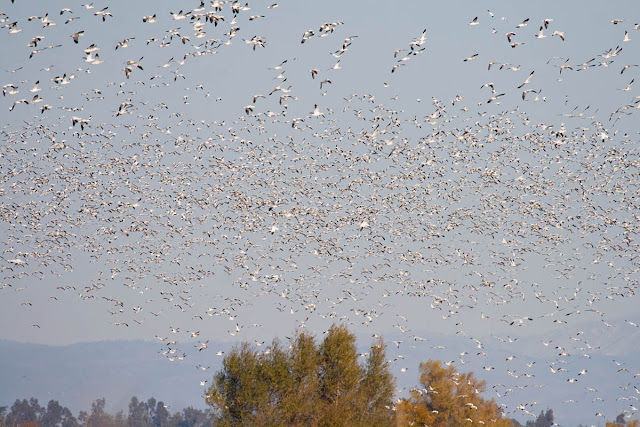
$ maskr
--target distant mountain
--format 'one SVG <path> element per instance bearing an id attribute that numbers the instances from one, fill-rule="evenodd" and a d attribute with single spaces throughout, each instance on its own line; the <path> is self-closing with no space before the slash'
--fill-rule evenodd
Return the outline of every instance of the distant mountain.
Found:
<path id="1" fill-rule="evenodd" d="M 592 324 L 586 323 L 579 328 L 582 333 L 573 337 L 554 332 L 507 341 L 491 334 L 481 337 L 482 347 L 468 336 L 417 332 L 422 338 L 396 332 L 385 335 L 388 357 L 394 360 L 392 371 L 397 379 L 398 397 L 407 397 L 411 387 L 418 385 L 419 363 L 434 359 L 453 364 L 459 372 L 472 372 L 487 383 L 486 397 L 511 409 L 507 414 L 523 423 L 532 417 L 516 407 L 526 404 L 526 410 L 537 416 L 541 410 L 553 409 L 557 422 L 564 426 L 583 424 L 604 425 L 594 414 L 601 411 L 611 420 L 640 397 L 638 377 L 640 362 L 640 328 L 625 327 L 611 328 L 606 335 Z M 170 347 L 161 342 L 129 341 L 107 341 L 59 346 L 39 345 L 0 340 L 0 377 L 4 387 L 0 387 L 0 406 L 11 406 L 16 399 L 36 397 L 43 407 L 51 398 L 71 409 L 76 417 L 80 410 L 90 411 L 91 403 L 98 398 L 106 398 L 107 410 L 113 414 L 122 409 L 126 415 L 132 395 L 143 401 L 153 397 L 169 405 L 172 413 L 189 406 L 205 410 L 204 392 L 211 382 L 213 374 L 221 367 L 222 357 L 215 355 L 219 349 L 227 353 L 233 344 L 228 342 L 210 342 L 207 351 L 194 351 L 195 343 L 181 343 L 187 355 L 183 360 L 169 361 L 162 351 Z M 360 334 L 357 339 L 359 351 L 366 352 L 372 340 L 370 335 Z M 179 349 L 174 356 L 184 354 Z M 203 371 L 198 366 L 209 367 Z"/>
<path id="2" fill-rule="evenodd" d="M 160 351 L 167 348 L 158 343 L 139 341 L 119 341 L 84 343 L 65 346 L 51 346 L 0 340 L 0 377 L 3 385 L 0 389 L 0 406 L 10 406 L 18 399 L 36 397 L 43 407 L 51 398 L 70 408 L 76 417 L 81 409 L 90 412 L 91 403 L 96 399 L 105 397 L 108 411 L 114 413 L 123 409 L 126 414 L 129 401 L 134 395 L 143 400 L 153 397 L 170 406 L 170 411 L 175 412 L 189 406 L 202 409 L 206 407 L 203 396 L 205 388 L 199 382 L 205 380 L 208 388 L 213 374 L 219 365 L 205 371 L 195 367 L 201 362 L 205 367 L 219 362 L 223 359 L 211 353 L 193 356 L 199 360 L 192 360 L 188 357 L 181 361 L 170 362 Z"/>

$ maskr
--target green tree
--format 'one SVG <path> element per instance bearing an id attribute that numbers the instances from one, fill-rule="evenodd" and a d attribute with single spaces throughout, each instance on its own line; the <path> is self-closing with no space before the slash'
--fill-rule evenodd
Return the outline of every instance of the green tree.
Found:
<path id="1" fill-rule="evenodd" d="M 63 427 L 79 427 L 79 423 L 77 419 L 73 416 L 72 412 L 66 407 L 63 408 L 62 416 L 62 420 L 60 426 Z"/>
<path id="2" fill-rule="evenodd" d="M 320 380 L 317 372 L 320 361 L 320 357 L 313 336 L 307 333 L 297 333 L 293 340 L 289 359 L 290 369 L 290 381 L 291 387 L 283 397 L 282 406 L 285 412 L 284 418 L 290 420 L 292 425 L 310 425 L 316 420 L 320 418 L 321 404 L 317 398 L 320 388 Z"/>
<path id="3" fill-rule="evenodd" d="M 358 387 L 362 374 L 362 370 L 357 361 L 358 355 L 355 343 L 355 336 L 348 331 L 343 325 L 338 326 L 333 324 L 320 348 L 320 366 L 321 396 L 325 403 L 324 408 L 324 415 L 326 422 L 330 425 L 337 425 L 341 422 L 352 421 L 351 416 L 356 415 L 348 409 L 358 408 Z"/>
<path id="4" fill-rule="evenodd" d="M 260 355 L 246 342 L 239 347 L 234 348 L 223 360 L 223 369 L 215 374 L 213 382 L 207 395 L 207 402 L 215 408 L 220 414 L 220 423 L 231 425 L 255 422 L 258 415 L 266 409 L 269 387 L 267 383 L 261 379 L 262 364 Z"/>
<path id="5" fill-rule="evenodd" d="M 182 416 L 182 412 L 176 412 L 169 417 L 167 425 L 169 427 L 182 427 L 184 420 Z"/>
<path id="6" fill-rule="evenodd" d="M 106 427 L 114 427 L 114 417 L 105 411 L 106 402 L 106 398 L 100 398 L 92 402 L 91 415 L 86 416 L 86 420 L 82 420 L 85 424 L 91 427 L 95 426 Z"/>
<path id="7" fill-rule="evenodd" d="M 452 365 L 446 368 L 438 361 L 431 360 L 420 364 L 420 381 L 422 387 L 412 389 L 410 398 L 402 400 L 397 406 L 397 425 L 417 425 L 426 424 L 433 427 L 459 426 L 474 423 L 503 427 L 511 427 L 511 421 L 502 417 L 501 411 L 493 399 L 488 401 L 482 398 L 479 394 L 485 391 L 485 382 L 477 380 L 472 373 L 459 373 Z"/>
<path id="8" fill-rule="evenodd" d="M 360 396 L 362 396 L 364 405 L 361 409 L 360 422 L 364 422 L 365 416 L 376 425 L 388 425 L 392 424 L 394 416 L 393 412 L 389 410 L 394 394 L 394 389 L 395 379 L 390 371 L 390 361 L 386 359 L 384 343 L 380 337 L 377 342 L 372 345 L 366 365 L 363 379 L 360 383 Z"/>
<path id="9" fill-rule="evenodd" d="M 59 405 L 58 401 L 52 400 L 48 402 L 46 411 L 43 414 L 40 420 L 40 424 L 44 427 L 53 427 L 58 425 L 62 421 L 62 417 L 63 407 Z"/>
<path id="10" fill-rule="evenodd" d="M 163 401 L 159 401 L 155 404 L 155 408 L 151 416 L 152 424 L 156 427 L 163 427 L 168 425 L 169 423 L 170 414 L 165 405 Z M 148 406 L 152 404 L 152 399 L 148 400 Z"/>
<path id="11" fill-rule="evenodd" d="M 349 332 L 346 327 L 333 325 L 329 330 L 321 344 L 317 345 L 313 337 L 305 332 L 297 332 L 290 347 L 284 348 L 276 338 L 267 352 L 259 353 L 246 342 L 235 348 L 224 357 L 222 370 L 216 373 L 211 386 L 207 392 L 207 403 L 212 406 L 220 425 L 287 425 L 291 426 L 310 425 L 327 426 L 392 425 L 393 414 L 391 410 L 394 381 L 385 358 L 385 347 L 381 339 L 371 347 L 369 358 L 364 366 L 359 365 L 354 335 Z"/>
<path id="12" fill-rule="evenodd" d="M 46 411 L 45 411 L 40 419 L 40 423 L 42 427 L 76 427 L 79 425 L 77 420 L 68 408 L 61 406 L 56 400 L 50 400 L 47 405 Z"/>
<path id="13" fill-rule="evenodd" d="M 37 399 L 32 397 L 29 400 L 25 399 L 21 400 L 17 399 L 12 406 L 6 418 L 6 423 L 9 425 L 19 425 L 29 423 L 34 423 L 38 424 L 42 415 L 44 412 L 44 408 L 40 406 Z"/>
<path id="14" fill-rule="evenodd" d="M 89 414 L 85 411 L 81 410 L 79 413 L 78 418 L 79 423 L 84 426 L 88 425 Z"/>
<path id="15" fill-rule="evenodd" d="M 529 419 L 526 423 L 526 427 L 551 427 L 554 423 L 553 409 L 549 409 L 545 412 L 541 411 L 539 415 L 535 421 Z"/>
<path id="16" fill-rule="evenodd" d="M 146 402 L 139 401 L 137 397 L 133 396 L 130 401 L 129 406 L 129 414 L 128 412 L 127 422 L 130 427 L 152 427 L 151 418 L 149 415 L 149 408 Z M 155 404 L 155 399 L 153 401 Z"/>
<path id="17" fill-rule="evenodd" d="M 211 417 L 207 412 L 192 407 L 188 407 L 183 409 L 182 414 L 182 421 L 179 427 L 200 427 L 211 426 L 212 422 Z"/>
<path id="18" fill-rule="evenodd" d="M 28 401 L 27 399 L 17 400 L 12 406 L 9 413 L 5 416 L 3 416 L 6 407 L 0 408 L 0 425 L 7 425 L 11 426 L 16 425 L 24 426 L 29 425 L 35 425 L 45 427 L 78 427 L 79 423 L 68 408 L 61 406 L 56 400 L 50 400 L 47 405 L 46 409 L 39 405 L 38 399 L 32 397 Z"/>

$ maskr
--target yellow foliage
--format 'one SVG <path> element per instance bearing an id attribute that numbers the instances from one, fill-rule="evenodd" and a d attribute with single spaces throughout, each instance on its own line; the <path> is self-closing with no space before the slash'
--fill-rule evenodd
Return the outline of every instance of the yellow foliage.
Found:
<path id="1" fill-rule="evenodd" d="M 421 387 L 413 388 L 410 399 L 404 399 L 397 404 L 396 419 L 396 425 L 400 426 L 413 425 L 427 425 L 434 427 L 461 426 L 476 423 L 500 427 L 510 427 L 512 424 L 510 420 L 503 418 L 498 405 L 493 400 L 485 400 L 480 395 L 485 389 L 485 382 L 477 380 L 472 373 L 458 373 L 453 366 L 445 367 L 438 361 L 431 360 L 420 364 L 420 379 Z"/>

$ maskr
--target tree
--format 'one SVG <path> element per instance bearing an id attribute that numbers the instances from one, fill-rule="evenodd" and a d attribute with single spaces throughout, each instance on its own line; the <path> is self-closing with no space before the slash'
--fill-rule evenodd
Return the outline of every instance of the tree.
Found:
<path id="1" fill-rule="evenodd" d="M 431 360 L 420 364 L 420 382 L 422 387 L 412 389 L 410 398 L 402 400 L 397 406 L 397 425 L 420 425 L 424 424 L 434 427 L 463 425 L 479 423 L 501 427 L 511 427 L 511 421 L 502 417 L 501 411 L 493 399 L 488 401 L 479 396 L 485 389 L 485 382 L 477 380 L 472 373 L 459 373 L 452 365 L 446 368 L 438 361 Z"/>
<path id="2" fill-rule="evenodd" d="M 393 420 L 392 403 L 394 381 L 385 358 L 385 346 L 381 339 L 372 346 L 365 366 L 359 364 L 354 335 L 343 326 L 334 325 L 330 328 L 321 344 L 317 345 L 313 337 L 305 332 L 296 332 L 290 347 L 284 348 L 276 338 L 265 353 L 259 352 L 246 343 L 236 347 L 224 357 L 222 370 L 216 373 L 207 394 L 207 403 L 212 406 L 220 425 L 288 425 L 292 426 L 311 425 L 326 426 L 391 425 Z"/>
<path id="3" fill-rule="evenodd" d="M 386 359 L 386 355 L 384 343 L 380 337 L 378 341 L 371 346 L 369 356 L 367 360 L 363 380 L 359 383 L 360 394 L 363 398 L 363 404 L 360 417 L 358 421 L 362 424 L 365 420 L 365 414 L 369 421 L 374 425 L 389 425 L 393 423 L 394 415 L 389 409 L 393 400 L 395 379 L 390 371 L 390 361 Z"/>
<path id="4" fill-rule="evenodd" d="M 126 419 L 122 410 L 120 410 L 114 415 L 116 416 L 112 416 L 112 426 L 115 427 L 128 427 L 128 421 L 127 417 Z"/>
<path id="5" fill-rule="evenodd" d="M 182 414 L 183 419 L 179 427 L 207 427 L 211 425 L 211 419 L 210 415 L 206 412 L 192 407 L 188 407 L 183 409 Z"/>
<path id="6" fill-rule="evenodd" d="M 153 412 L 151 417 L 152 423 L 155 427 L 159 427 L 168 425 L 170 416 L 169 412 L 165 405 L 163 401 L 158 401 Z M 152 403 L 151 398 L 148 402 L 149 406 Z"/>
<path id="7" fill-rule="evenodd" d="M 138 400 L 137 396 L 133 396 L 130 401 L 129 406 L 129 412 L 127 420 L 129 427 L 151 427 L 151 418 L 149 415 L 149 409 L 147 403 Z M 155 403 L 155 399 L 153 399 L 153 403 Z"/>
<path id="8" fill-rule="evenodd" d="M 53 427 L 58 425 L 62 420 L 62 415 L 63 407 L 59 405 L 58 401 L 52 400 L 48 403 L 46 411 L 41 417 L 40 422 L 43 427 Z"/>
<path id="9" fill-rule="evenodd" d="M 606 427 L 638 427 L 639 420 L 635 420 L 627 422 L 625 418 L 625 413 L 621 413 L 616 417 L 616 421 L 614 422 L 607 421 L 606 423 Z"/>
<path id="10" fill-rule="evenodd" d="M 346 327 L 333 325 L 330 329 L 324 341 L 320 347 L 320 369 L 319 373 L 321 385 L 320 394 L 325 403 L 324 407 L 326 420 L 329 425 L 338 425 L 341 420 L 345 421 L 345 415 L 351 415 L 349 408 L 358 408 L 358 386 L 363 372 L 357 361 L 358 354 L 355 344 L 355 336 L 348 331 Z"/>
<path id="11" fill-rule="evenodd" d="M 542 411 L 535 421 L 529 420 L 526 423 L 526 427 L 550 427 L 554 425 L 554 418 L 552 409 L 548 409 L 546 412 Z"/>
<path id="12" fill-rule="evenodd" d="M 29 423 L 34 423 L 38 424 L 43 413 L 44 413 L 44 409 L 39 404 L 37 399 L 32 397 L 27 402 L 27 398 L 22 400 L 17 399 L 12 406 L 6 418 L 6 423 L 9 425 L 19 425 Z"/>
<path id="13" fill-rule="evenodd" d="M 173 414 L 172 414 L 169 419 L 167 425 L 169 427 L 182 427 L 182 425 L 184 421 L 181 412 L 177 412 Z"/>
<path id="14" fill-rule="evenodd" d="M 88 425 L 89 414 L 85 411 L 80 411 L 78 416 L 78 420 L 81 424 L 85 426 Z"/>
<path id="15" fill-rule="evenodd" d="M 318 397 L 320 382 L 318 374 L 318 368 L 320 360 L 318 350 L 312 336 L 305 333 L 297 333 L 293 340 L 290 353 L 283 352 L 278 341 L 276 340 L 274 361 L 284 380 L 280 382 L 279 386 L 281 398 L 279 402 L 282 420 L 288 420 L 293 425 L 309 425 L 319 418 L 321 409 Z"/>
<path id="16" fill-rule="evenodd" d="M 86 421 L 81 419 L 85 425 L 93 426 L 110 427 L 114 427 L 114 421 L 113 416 L 105 411 L 106 401 L 105 397 L 100 399 L 97 399 L 92 403 L 91 414 L 86 417 Z"/>
<path id="17" fill-rule="evenodd" d="M 555 424 L 554 421 L 553 409 L 548 409 L 545 414 L 545 420 L 546 422 L 549 426 L 553 426 Z"/>
<path id="18" fill-rule="evenodd" d="M 66 407 L 64 407 L 62 413 L 62 420 L 60 426 L 63 427 L 79 427 L 79 425 L 78 421 L 73 415 L 71 411 Z"/>
<path id="19" fill-rule="evenodd" d="M 75 427 L 79 426 L 78 421 L 67 407 L 62 407 L 56 400 L 50 400 L 47 405 L 47 408 L 40 419 L 40 423 L 42 427 Z"/>
<path id="20" fill-rule="evenodd" d="M 38 399 L 32 397 L 28 401 L 27 399 L 17 400 L 12 406 L 9 413 L 4 417 L 2 416 L 6 407 L 0 408 L 0 425 L 7 425 L 11 426 L 16 425 L 25 426 L 30 425 L 46 427 L 79 427 L 78 421 L 67 407 L 62 407 L 56 400 L 50 400 L 47 405 L 46 409 L 39 405 Z"/>
<path id="21" fill-rule="evenodd" d="M 267 410 L 267 404 L 268 386 L 266 382 L 261 380 L 261 368 L 260 355 L 250 347 L 249 343 L 244 343 L 238 348 L 234 348 L 223 360 L 223 369 L 217 373 L 207 395 L 207 402 L 221 413 L 220 423 L 229 425 L 251 421 L 255 421 L 259 414 Z"/>

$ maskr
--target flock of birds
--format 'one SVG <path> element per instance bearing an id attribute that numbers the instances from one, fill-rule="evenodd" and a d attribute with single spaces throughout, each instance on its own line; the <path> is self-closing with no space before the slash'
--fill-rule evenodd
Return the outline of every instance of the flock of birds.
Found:
<path id="1" fill-rule="evenodd" d="M 344 321 L 359 331 L 391 330 L 396 338 L 388 351 L 401 375 L 417 374 L 404 356 L 413 350 L 424 360 L 447 348 L 420 332 L 428 321 L 465 341 L 465 350 L 446 364 L 477 366 L 489 376 L 500 370 L 504 384 L 489 384 L 510 416 L 537 416 L 541 406 L 528 397 L 557 378 L 570 385 L 571 399 L 594 408 L 617 408 L 629 418 L 636 416 L 640 373 L 623 362 L 610 360 L 617 387 L 615 395 L 599 395 L 592 354 L 605 351 L 592 342 L 615 328 L 637 338 L 638 319 L 616 317 L 617 307 L 637 298 L 639 271 L 640 185 L 637 119 L 640 101 L 633 88 L 637 67 L 625 53 L 640 25 L 617 19 L 605 24 L 625 29 L 620 41 L 582 62 L 555 56 L 534 70 L 495 60 L 482 65 L 490 72 L 520 73 L 512 89 L 499 80 L 484 83 L 476 93 L 411 105 L 391 93 L 396 82 L 430 52 L 430 31 L 425 28 L 399 50 L 380 53 L 392 63 L 387 80 L 368 93 L 349 93 L 328 104 L 350 52 L 365 48 L 364 36 L 353 34 L 347 20 L 321 23 L 296 36 L 297 54 L 257 71 L 273 74 L 273 85 L 245 99 L 229 101 L 218 95 L 217 74 L 201 82 L 192 75 L 226 55 L 258 55 L 274 47 L 269 38 L 246 29 L 267 21 L 285 7 L 216 0 L 196 2 L 192 9 L 123 17 L 110 6 L 87 4 L 29 16 L 14 3 L 0 15 L 5 45 L 12 45 L 11 65 L 3 58 L 3 117 L 0 159 L 1 305 L 29 324 L 33 335 L 58 333 L 37 318 L 36 311 L 53 313 L 61 303 L 95 304 L 97 319 L 113 328 L 142 329 L 158 339 L 168 360 L 188 363 L 190 353 L 211 350 L 210 340 L 260 337 L 276 317 L 287 330 Z M 530 103 L 549 104 L 563 96 L 557 87 L 545 90 L 536 80 L 542 69 L 553 72 L 559 85 L 580 73 L 599 73 L 596 79 L 626 79 L 616 96 L 623 100 L 611 112 L 564 102 L 555 122 L 537 122 L 525 107 Z M 515 52 L 546 39 L 569 44 L 571 35 L 549 17 L 536 24 L 528 18 L 514 24 L 489 12 L 468 22 L 469 32 L 487 28 Z M 538 343 L 538 363 L 514 355 L 494 356 L 538 327 L 556 338 Z M 340 48 L 327 52 L 327 61 L 304 57 L 304 51 L 324 37 Z M 217 120 L 201 118 L 202 109 L 225 104 Z M 482 60 L 484 55 L 476 52 L 458 60 L 462 68 Z M 312 95 L 296 88 L 313 84 Z M 268 352 L 262 337 L 254 344 Z"/>

